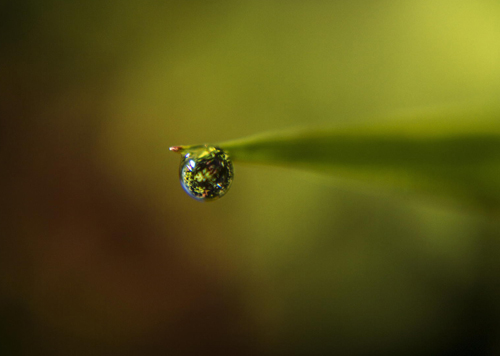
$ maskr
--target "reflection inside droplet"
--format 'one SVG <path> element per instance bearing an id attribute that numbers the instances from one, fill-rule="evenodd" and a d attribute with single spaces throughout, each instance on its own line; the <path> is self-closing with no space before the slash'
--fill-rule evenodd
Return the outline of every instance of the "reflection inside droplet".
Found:
<path id="1" fill-rule="evenodd" d="M 183 189 L 193 198 L 200 201 L 210 201 L 215 200 L 225 195 L 231 186 L 233 178 L 233 165 L 229 158 L 228 154 L 218 147 L 205 145 L 191 148 L 185 155 L 180 166 L 180 179 Z"/>

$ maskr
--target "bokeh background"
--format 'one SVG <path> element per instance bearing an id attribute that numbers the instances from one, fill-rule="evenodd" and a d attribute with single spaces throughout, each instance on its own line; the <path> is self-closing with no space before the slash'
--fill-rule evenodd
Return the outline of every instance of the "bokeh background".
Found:
<path id="1" fill-rule="evenodd" d="M 328 177 L 297 170 L 236 164 L 234 185 L 228 195 L 217 203 L 197 203 L 183 192 L 178 181 L 179 157 L 167 150 L 172 145 L 217 142 L 271 130 L 362 121 L 415 108 L 453 105 L 486 106 L 496 102 L 500 91 L 500 4 L 497 0 L 339 1 L 5 1 L 0 6 L 0 354 L 7 355 L 500 355 L 500 224 L 497 217 L 432 199 L 343 184 Z"/>

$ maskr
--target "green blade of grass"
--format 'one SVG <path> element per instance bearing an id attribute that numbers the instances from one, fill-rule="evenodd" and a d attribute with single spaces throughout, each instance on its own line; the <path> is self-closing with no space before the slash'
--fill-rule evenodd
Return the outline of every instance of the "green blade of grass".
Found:
<path id="1" fill-rule="evenodd" d="M 426 119 L 415 118 L 390 122 L 346 125 L 327 129 L 300 129 L 292 131 L 269 133 L 238 140 L 219 143 L 218 146 L 227 151 L 234 162 L 249 162 L 311 169 L 349 179 L 453 198 L 489 209 L 500 210 L 500 114 L 490 112 L 471 114 L 422 116 Z"/>

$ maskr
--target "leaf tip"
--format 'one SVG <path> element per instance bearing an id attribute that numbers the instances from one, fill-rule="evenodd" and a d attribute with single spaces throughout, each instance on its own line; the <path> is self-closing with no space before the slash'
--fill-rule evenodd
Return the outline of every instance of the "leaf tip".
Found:
<path id="1" fill-rule="evenodd" d="M 169 148 L 170 151 L 178 153 L 180 153 L 185 149 L 181 146 L 173 146 Z"/>

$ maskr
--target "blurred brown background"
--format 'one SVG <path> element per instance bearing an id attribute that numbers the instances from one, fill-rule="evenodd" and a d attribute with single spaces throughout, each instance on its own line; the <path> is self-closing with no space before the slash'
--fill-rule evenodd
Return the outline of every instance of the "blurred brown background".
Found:
<path id="1" fill-rule="evenodd" d="M 500 2 L 492 0 L 448 1 L 107 1 L 4 1 L 0 5 L 0 350 L 1 355 L 264 355 L 500 355 L 499 220 L 477 212 L 424 198 L 393 195 L 366 187 L 360 190 L 310 173 L 270 167 L 236 165 L 233 189 L 223 200 L 209 204 L 195 202 L 183 192 L 178 181 L 179 157 L 167 151 L 170 145 L 216 142 L 271 130 L 300 126 L 329 125 L 419 107 L 462 104 L 480 106 L 496 101 L 500 92 Z"/>

